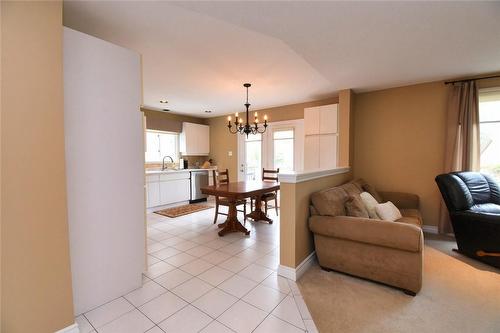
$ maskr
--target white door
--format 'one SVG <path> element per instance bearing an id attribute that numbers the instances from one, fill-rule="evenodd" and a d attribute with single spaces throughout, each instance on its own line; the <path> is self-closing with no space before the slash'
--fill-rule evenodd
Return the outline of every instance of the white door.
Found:
<path id="1" fill-rule="evenodd" d="M 240 181 L 261 180 L 263 152 L 262 134 L 258 134 L 254 135 L 250 134 L 247 139 L 246 135 L 240 135 L 238 147 L 238 159 L 239 163 L 238 180 Z"/>

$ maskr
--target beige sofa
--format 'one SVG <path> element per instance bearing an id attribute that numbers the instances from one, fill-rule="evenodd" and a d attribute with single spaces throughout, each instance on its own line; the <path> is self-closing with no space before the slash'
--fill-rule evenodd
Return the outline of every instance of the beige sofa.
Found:
<path id="1" fill-rule="evenodd" d="M 392 201 L 400 210 L 404 217 L 394 222 L 384 221 L 376 219 L 362 218 L 346 216 L 344 204 L 347 199 L 369 189 L 373 192 L 372 188 L 362 180 L 357 180 L 340 186 L 328 189 L 315 193 L 311 196 L 311 216 L 309 220 L 309 226 L 314 235 L 315 247 L 320 266 L 326 270 L 333 270 L 376 281 L 399 288 L 409 295 L 415 295 L 420 291 L 422 283 L 423 253 L 423 234 L 421 229 L 422 219 L 419 209 L 419 197 L 413 194 L 390 192 L 378 192 L 381 202 Z"/>

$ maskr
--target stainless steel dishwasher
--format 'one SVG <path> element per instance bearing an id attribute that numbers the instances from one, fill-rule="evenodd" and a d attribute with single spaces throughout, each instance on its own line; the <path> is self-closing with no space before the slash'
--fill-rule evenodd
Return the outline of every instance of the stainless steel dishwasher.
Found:
<path id="1" fill-rule="evenodd" d="M 208 170 L 204 170 L 200 169 L 201 170 L 194 170 L 190 172 L 190 182 L 191 186 L 190 195 L 190 203 L 200 202 L 203 201 L 207 201 L 208 195 L 201 193 L 200 187 L 208 186 Z"/>

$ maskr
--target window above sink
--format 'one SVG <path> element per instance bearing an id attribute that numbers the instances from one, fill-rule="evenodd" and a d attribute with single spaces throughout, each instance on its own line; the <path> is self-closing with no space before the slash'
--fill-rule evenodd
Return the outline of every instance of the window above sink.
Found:
<path id="1" fill-rule="evenodd" d="M 171 156 L 174 162 L 177 163 L 179 160 L 179 135 L 178 133 L 153 130 L 146 130 L 146 140 L 145 163 L 161 163 L 164 156 Z"/>

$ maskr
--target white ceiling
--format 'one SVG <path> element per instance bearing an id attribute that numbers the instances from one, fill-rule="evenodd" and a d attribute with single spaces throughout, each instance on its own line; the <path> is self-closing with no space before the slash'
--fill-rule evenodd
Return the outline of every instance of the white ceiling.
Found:
<path id="1" fill-rule="evenodd" d="M 64 25 L 137 51 L 142 54 L 144 106 L 160 109 L 166 107 L 175 112 L 203 116 L 212 116 L 243 110 L 245 91 L 242 84 L 251 81 L 250 100 L 253 109 L 303 102 L 333 96 L 341 89 L 352 88 L 359 92 L 468 75 L 500 71 L 500 2 L 234 2 L 64 1 Z M 162 98 L 169 101 L 168 106 L 158 103 Z M 212 114 L 206 114 L 203 110 L 213 110 Z"/>

